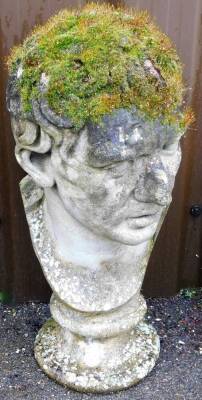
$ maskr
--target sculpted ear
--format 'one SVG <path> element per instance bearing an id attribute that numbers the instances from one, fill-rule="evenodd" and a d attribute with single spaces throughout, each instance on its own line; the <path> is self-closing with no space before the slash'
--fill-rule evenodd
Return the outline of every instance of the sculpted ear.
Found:
<path id="1" fill-rule="evenodd" d="M 54 184 L 54 179 L 51 166 L 50 159 L 50 153 L 44 154 L 39 154 L 32 152 L 28 150 L 21 149 L 20 151 L 16 152 L 16 158 L 18 162 L 21 166 L 33 179 L 40 187 L 52 187 Z"/>
<path id="2" fill-rule="evenodd" d="M 21 167 L 27 172 L 40 187 L 50 187 L 54 185 L 54 179 L 51 164 L 51 151 L 52 143 L 51 139 L 47 133 L 42 130 L 39 126 L 29 121 L 25 120 L 18 120 L 12 117 L 12 128 L 14 135 L 16 143 L 15 152 L 16 158 Z"/>

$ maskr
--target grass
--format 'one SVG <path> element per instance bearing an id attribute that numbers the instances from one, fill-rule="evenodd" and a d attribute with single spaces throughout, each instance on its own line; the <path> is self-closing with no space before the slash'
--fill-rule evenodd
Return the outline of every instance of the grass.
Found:
<path id="1" fill-rule="evenodd" d="M 181 107 L 185 89 L 182 80 L 182 66 L 175 49 L 167 36 L 158 29 L 146 12 L 138 12 L 134 10 L 116 9 L 109 5 L 89 4 L 82 9 L 74 11 L 64 10 L 52 18 L 43 26 L 37 27 L 21 46 L 15 47 L 11 52 L 8 62 L 8 67 L 11 74 L 16 72 L 21 64 L 23 73 L 16 83 L 22 100 L 23 109 L 25 113 L 31 111 L 31 101 L 34 97 L 40 100 L 41 94 L 39 88 L 39 84 L 42 73 L 46 74 L 49 78 L 47 91 L 44 95 L 48 101 L 50 107 L 58 114 L 70 118 L 76 127 L 80 128 L 89 120 L 99 122 L 104 114 L 110 113 L 119 108 L 130 108 L 134 106 L 144 114 L 146 118 L 153 120 L 160 118 L 163 124 L 172 125 L 183 131 L 193 120 L 193 115 L 190 109 L 182 111 Z M 146 60 L 150 61 L 156 76 L 145 65 Z"/>

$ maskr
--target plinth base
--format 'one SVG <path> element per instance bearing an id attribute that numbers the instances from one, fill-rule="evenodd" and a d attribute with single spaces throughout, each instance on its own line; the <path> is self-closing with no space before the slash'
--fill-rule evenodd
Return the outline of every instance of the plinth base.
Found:
<path id="1" fill-rule="evenodd" d="M 100 340 L 78 336 L 65 329 L 60 327 L 55 321 L 51 319 L 44 324 L 37 336 L 35 343 L 35 357 L 41 368 L 49 377 L 66 386 L 82 392 L 92 392 L 97 393 L 115 391 L 123 389 L 137 383 L 147 375 L 154 366 L 159 354 L 160 347 L 159 342 L 159 338 L 154 328 L 144 322 L 138 324 L 135 329 L 121 335 Z"/>

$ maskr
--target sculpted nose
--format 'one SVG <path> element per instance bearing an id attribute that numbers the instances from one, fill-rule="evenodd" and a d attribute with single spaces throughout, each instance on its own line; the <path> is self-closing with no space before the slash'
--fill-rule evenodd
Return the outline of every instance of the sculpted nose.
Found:
<path id="1" fill-rule="evenodd" d="M 145 159 L 144 170 L 143 174 L 141 174 L 134 192 L 135 198 L 139 201 L 149 202 L 153 202 L 158 204 L 162 206 L 165 206 L 169 204 L 171 200 L 171 190 L 168 173 L 165 168 L 161 160 L 158 156 Z"/>

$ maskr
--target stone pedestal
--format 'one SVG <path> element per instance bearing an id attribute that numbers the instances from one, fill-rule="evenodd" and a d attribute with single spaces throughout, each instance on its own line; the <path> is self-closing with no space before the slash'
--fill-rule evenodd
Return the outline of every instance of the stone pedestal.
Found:
<path id="1" fill-rule="evenodd" d="M 144 300 L 140 299 L 140 306 L 138 310 L 134 310 L 131 303 L 123 306 L 104 315 L 94 314 L 80 313 L 67 307 L 52 297 L 51 306 L 51 311 L 54 318 L 46 322 L 39 332 L 35 342 L 35 356 L 40 366 L 46 374 L 60 383 L 79 391 L 100 392 L 105 392 L 116 391 L 130 386 L 136 383 L 147 375 L 154 366 L 159 354 L 160 347 L 158 335 L 153 327 L 142 320 L 145 310 Z"/>

